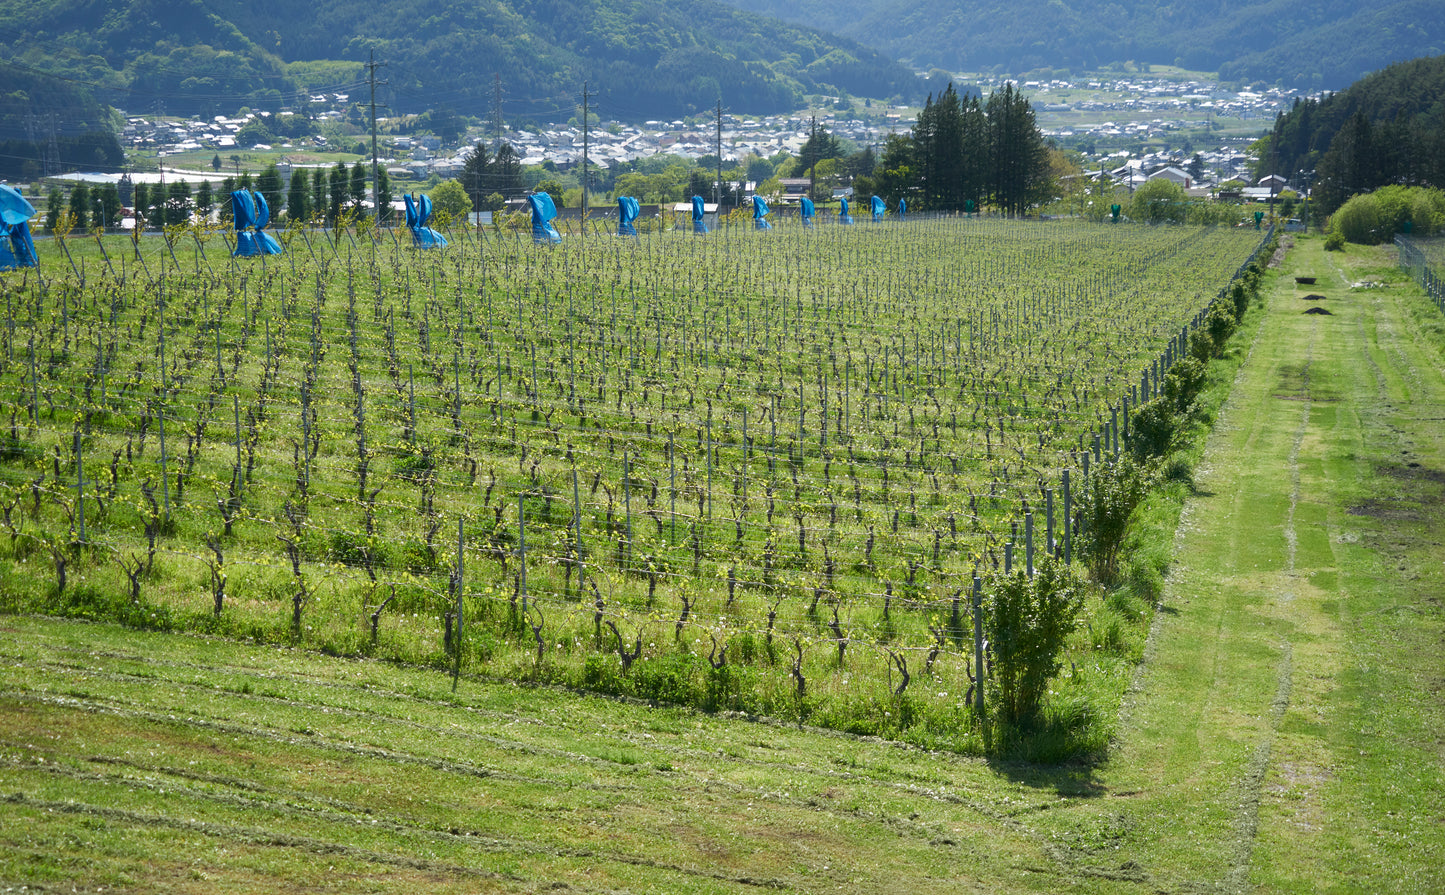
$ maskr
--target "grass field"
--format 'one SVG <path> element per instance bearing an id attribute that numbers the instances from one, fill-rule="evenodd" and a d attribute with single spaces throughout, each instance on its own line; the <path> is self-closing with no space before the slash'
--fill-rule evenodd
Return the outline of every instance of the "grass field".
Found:
<path id="1" fill-rule="evenodd" d="M 797 891 L 1182 892 L 1435 891 L 1443 887 L 1445 707 L 1441 697 L 1445 558 L 1440 547 L 1445 461 L 1445 325 L 1380 249 L 1326 255 L 1312 238 L 1296 247 L 1219 371 L 1228 375 L 1205 396 L 1216 426 L 1194 469 L 1192 492 L 1176 483 L 1184 508 L 1145 659 L 1104 760 L 1056 767 L 990 762 L 791 724 L 579 694 L 554 687 L 464 679 L 454 694 L 445 674 L 372 660 L 330 659 L 302 650 L 16 615 L 0 620 L 0 882 L 33 890 L 216 891 Z M 1172 530 L 1168 493 L 1146 506 L 1141 520 L 1157 532 Z M 1294 273 L 1316 274 L 1318 285 L 1295 287 Z"/>

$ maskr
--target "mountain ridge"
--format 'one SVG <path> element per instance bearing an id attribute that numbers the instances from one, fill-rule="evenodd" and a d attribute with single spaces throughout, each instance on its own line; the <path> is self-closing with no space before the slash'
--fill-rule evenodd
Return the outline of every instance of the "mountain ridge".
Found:
<path id="1" fill-rule="evenodd" d="M 1438 0 L 1389 0 L 1375 7 L 1344 0 L 1299 4 L 1289 0 L 1218 0 L 1208 3 L 1179 0 L 944 0 L 728 0 L 740 8 L 793 21 L 803 21 L 860 40 L 921 68 L 936 66 L 955 71 L 993 70 L 1014 74 L 1045 67 L 1093 70 L 1128 60 L 1218 72 L 1226 81 L 1269 82 L 1302 89 L 1341 89 L 1370 72 L 1399 61 L 1445 52 L 1445 22 Z"/>
<path id="2" fill-rule="evenodd" d="M 752 113 L 795 109 L 807 94 L 849 92 L 867 96 L 916 98 L 921 85 L 909 70 L 876 51 L 814 29 L 780 23 L 713 0 L 378 0 L 368 3 L 328 0 L 297 4 L 284 0 L 0 0 L 0 55 L 37 69 L 86 80 L 103 101 L 137 111 L 164 103 L 167 112 L 199 114 L 229 112 L 242 105 L 272 108 L 313 88 L 290 72 L 295 63 L 329 63 L 332 70 L 357 73 L 372 54 L 387 65 L 378 99 L 394 112 L 444 108 L 463 115 L 491 115 L 495 80 L 502 77 L 507 117 L 565 117 L 579 106 L 584 82 L 591 85 L 610 118 L 676 117 L 710 108 L 719 100 Z"/>

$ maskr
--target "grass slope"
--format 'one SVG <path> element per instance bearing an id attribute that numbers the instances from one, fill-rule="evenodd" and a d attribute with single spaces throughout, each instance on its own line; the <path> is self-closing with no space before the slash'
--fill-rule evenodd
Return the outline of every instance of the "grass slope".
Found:
<path id="1" fill-rule="evenodd" d="M 1445 325 L 1377 250 L 1325 256 L 1316 240 L 1302 240 L 1289 267 L 1320 276 L 1329 316 L 1308 314 L 1290 277 L 1275 279 L 1256 333 L 1245 330 L 1238 350 L 1248 352 L 1196 475 L 1138 687 L 1125 706 L 1116 748 L 1106 765 L 1042 768 L 980 761 L 815 730 L 571 694 L 557 689 L 464 681 L 455 695 L 439 673 L 212 640 L 15 616 L 0 621 L 0 881 L 37 888 L 193 891 L 659 891 L 1087 891 L 1110 892 L 1439 890 L 1442 886 L 1441 678 L 1442 500 Z M 1385 281 L 1384 288 L 1350 289 L 1365 278 Z"/>

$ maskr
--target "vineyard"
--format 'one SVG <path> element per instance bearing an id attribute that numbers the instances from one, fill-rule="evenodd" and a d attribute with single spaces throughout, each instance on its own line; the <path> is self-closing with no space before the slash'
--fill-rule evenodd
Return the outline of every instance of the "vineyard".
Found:
<path id="1" fill-rule="evenodd" d="M 987 585 L 1007 568 L 1033 569 L 1047 554 L 1074 560 L 1080 488 L 1128 444 L 1130 411 L 1153 397 L 1205 312 L 1258 250 L 1261 234 L 1244 230 L 943 219 L 874 226 L 652 234 L 639 240 L 574 236 L 553 249 L 490 233 L 455 231 L 446 251 L 419 252 L 384 234 L 287 232 L 285 256 L 233 262 L 219 240 L 58 240 L 41 246 L 42 269 L 2 275 L 6 317 L 0 361 L 1 610 L 110 618 L 157 629 L 183 628 L 432 665 L 438 669 L 782 717 L 968 751 L 982 749 L 971 697 Z M 1072 641 L 1058 704 L 1128 670 L 1122 614 L 1102 606 Z"/>

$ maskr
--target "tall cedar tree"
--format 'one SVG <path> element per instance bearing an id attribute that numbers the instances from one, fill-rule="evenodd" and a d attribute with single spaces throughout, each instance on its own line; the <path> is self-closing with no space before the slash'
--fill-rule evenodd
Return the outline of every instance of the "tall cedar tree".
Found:
<path id="1" fill-rule="evenodd" d="M 327 174 L 324 169 L 318 167 L 311 172 L 311 197 L 309 210 L 312 217 L 319 217 L 324 215 L 328 209 Z"/>
<path id="2" fill-rule="evenodd" d="M 280 216 L 282 208 L 282 185 L 279 170 L 275 164 L 270 164 L 257 176 L 256 189 L 264 198 L 268 207 L 270 216 L 273 220 Z"/>
<path id="3" fill-rule="evenodd" d="M 350 172 L 349 193 L 353 207 L 359 216 L 363 210 L 363 205 L 367 198 L 367 168 L 361 161 L 357 161 Z"/>
<path id="4" fill-rule="evenodd" d="M 306 171 L 293 170 L 288 182 L 286 212 L 288 220 L 297 221 L 305 221 L 310 217 L 309 186 Z"/>
<path id="5" fill-rule="evenodd" d="M 202 181 L 198 187 L 195 198 L 196 211 L 203 221 L 208 220 L 215 204 L 215 199 L 212 187 L 209 181 Z"/>
<path id="6" fill-rule="evenodd" d="M 388 174 L 384 168 L 378 168 L 377 187 L 377 194 L 381 212 L 381 220 L 386 221 L 391 219 L 392 213 L 391 205 L 393 197 Z"/>
<path id="7" fill-rule="evenodd" d="M 493 164 L 485 144 L 478 142 L 463 160 L 463 167 L 458 179 L 470 198 L 473 212 L 482 212 L 485 198 L 497 189 L 491 181 L 493 175 L 492 168 Z"/>
<path id="8" fill-rule="evenodd" d="M 338 161 L 330 172 L 329 181 L 330 193 L 327 214 L 327 225 L 334 228 L 341 217 L 342 205 L 346 200 L 349 192 L 348 175 L 344 162 Z"/>
<path id="9" fill-rule="evenodd" d="M 71 190 L 69 200 L 69 209 L 74 230 L 71 232 L 84 232 L 88 227 L 89 220 L 90 190 L 84 182 L 78 182 Z"/>
<path id="10" fill-rule="evenodd" d="M 1023 213 L 1028 207 L 1044 198 L 1048 182 L 1048 151 L 1028 100 L 1009 83 L 1001 90 L 991 94 L 985 106 L 989 161 L 988 191 L 992 202 L 1010 215 Z"/>

